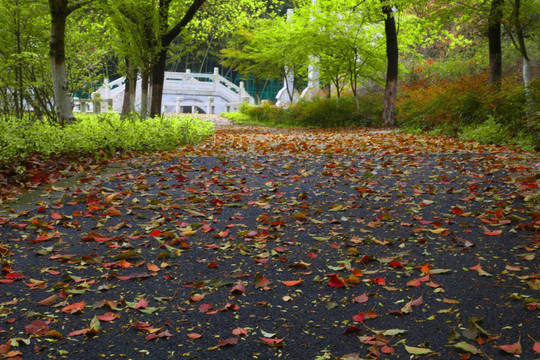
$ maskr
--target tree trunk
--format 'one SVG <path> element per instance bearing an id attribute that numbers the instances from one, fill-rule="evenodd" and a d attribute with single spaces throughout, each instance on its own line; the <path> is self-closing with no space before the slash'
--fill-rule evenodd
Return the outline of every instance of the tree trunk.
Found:
<path id="1" fill-rule="evenodd" d="M 73 122 L 75 118 L 72 111 L 71 97 L 69 92 L 65 59 L 65 34 L 67 17 L 70 12 L 68 8 L 68 0 L 49 0 L 49 4 L 51 16 L 50 56 L 54 98 L 57 117 L 58 122 L 62 125 Z"/>
<path id="2" fill-rule="evenodd" d="M 193 0 L 192 3 L 181 20 L 165 34 L 161 38 L 160 50 L 155 63 L 153 64 L 151 72 L 151 99 L 150 116 L 152 117 L 161 115 L 161 110 L 163 90 L 163 83 L 165 78 L 166 60 L 168 48 L 174 39 L 182 32 L 205 2 L 205 0 Z M 159 14 L 160 18 L 160 22 L 164 28 L 168 28 L 168 11 L 171 0 L 159 0 L 160 8 Z"/>
<path id="3" fill-rule="evenodd" d="M 138 73 L 137 69 L 133 67 L 131 62 L 126 59 L 127 67 L 127 74 L 125 83 L 125 87 L 123 103 L 121 117 L 124 117 L 129 114 L 135 112 L 136 91 L 137 85 L 137 77 Z"/>
<path id="4" fill-rule="evenodd" d="M 165 77 L 166 59 L 167 54 L 167 50 L 162 50 L 159 54 L 157 60 L 152 68 L 152 78 L 151 82 L 152 90 L 152 98 L 150 112 L 150 117 L 160 116 L 161 114 L 162 101 L 163 91 L 163 85 Z"/>
<path id="5" fill-rule="evenodd" d="M 131 75 L 131 64 L 128 57 L 126 57 L 125 60 L 126 70 L 126 74 L 124 86 L 124 94 L 121 113 L 121 118 L 125 117 L 129 112 L 131 97 L 131 89 L 132 91 L 131 80 L 132 76 Z"/>
<path id="6" fill-rule="evenodd" d="M 521 2 L 520 0 L 514 0 L 512 16 L 512 24 L 514 28 L 516 40 L 511 36 L 513 43 L 521 55 L 523 64 L 522 69 L 522 73 L 526 103 L 527 125 L 530 125 L 530 120 L 532 116 L 533 100 L 529 84 L 531 80 L 531 74 L 530 61 L 525 43 L 523 28 L 521 24 L 520 14 Z"/>
<path id="7" fill-rule="evenodd" d="M 148 70 L 144 69 L 141 73 L 141 108 L 140 112 L 142 119 L 146 119 L 148 114 L 149 82 L 149 75 Z"/>
<path id="8" fill-rule="evenodd" d="M 385 20 L 386 50 L 387 60 L 386 83 L 384 100 L 383 121 L 383 125 L 387 127 L 394 126 L 395 122 L 397 93 L 398 71 L 398 65 L 399 57 L 397 35 L 396 26 L 392 6 L 383 6 L 383 12 L 386 16 Z"/>
<path id="9" fill-rule="evenodd" d="M 502 52 L 501 35 L 502 11 L 502 6 L 503 0 L 492 0 L 488 23 L 489 60 L 489 76 L 488 80 L 496 89 L 500 88 L 502 80 Z"/>

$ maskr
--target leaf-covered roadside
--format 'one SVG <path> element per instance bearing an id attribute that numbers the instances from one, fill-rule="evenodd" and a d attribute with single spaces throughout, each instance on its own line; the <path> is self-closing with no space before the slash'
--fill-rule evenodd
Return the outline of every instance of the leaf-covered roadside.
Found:
<path id="1" fill-rule="evenodd" d="M 278 357 L 298 359 L 437 357 L 466 359 L 482 356 L 497 359 L 520 353 L 525 357 L 537 357 L 540 331 L 536 325 L 540 310 L 539 231 L 537 157 L 469 143 L 454 143 L 442 138 L 346 130 L 326 131 L 283 131 L 228 126 L 199 146 L 188 146 L 177 152 L 133 160 L 131 169 L 111 175 L 107 181 L 82 180 L 79 188 L 67 189 L 61 202 L 44 200 L 28 211 L 0 213 L 2 272 L 0 306 L 0 354 L 5 358 L 147 358 L 270 359 Z"/>
<path id="2" fill-rule="evenodd" d="M 121 156 L 127 158 L 139 153 L 173 150 L 184 144 L 197 142 L 213 133 L 213 123 L 196 117 L 183 115 L 142 119 L 133 116 L 121 118 L 118 114 L 109 112 L 104 114 L 79 114 L 76 122 L 63 127 L 43 121 L 10 118 L 0 122 L 0 204 L 17 198 L 21 193 L 85 171 L 95 172 L 115 158 Z"/>

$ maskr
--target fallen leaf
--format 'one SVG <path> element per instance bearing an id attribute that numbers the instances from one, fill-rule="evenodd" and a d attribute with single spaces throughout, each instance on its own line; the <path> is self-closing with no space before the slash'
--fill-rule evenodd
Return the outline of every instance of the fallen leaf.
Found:
<path id="1" fill-rule="evenodd" d="M 83 299 L 83 301 L 66 306 L 61 310 L 62 312 L 66 313 L 75 314 L 73 313 L 83 312 L 83 311 L 85 307 L 85 302 Z"/>
<path id="2" fill-rule="evenodd" d="M 300 278 L 301 279 L 290 281 L 282 281 L 283 284 L 287 286 L 295 286 L 300 284 L 303 280 Z"/>
<path id="3" fill-rule="evenodd" d="M 148 270 L 151 271 L 156 272 L 161 271 L 161 268 L 159 266 L 152 264 L 148 263 L 147 266 Z"/>
<path id="4" fill-rule="evenodd" d="M 334 276 L 332 276 L 328 282 L 328 284 L 330 287 L 337 288 L 345 287 L 347 286 L 344 280 L 340 277 L 336 275 Z"/>
<path id="5" fill-rule="evenodd" d="M 273 347 L 279 347 L 283 346 L 283 342 L 284 338 L 280 339 L 276 339 L 259 337 L 259 339 L 260 339 L 267 344 Z"/>
<path id="6" fill-rule="evenodd" d="M 507 345 L 503 345 L 499 346 L 500 350 L 510 354 L 520 354 L 522 353 L 522 349 L 520 341 L 518 340 L 516 343 Z"/>
<path id="7" fill-rule="evenodd" d="M 149 304 L 148 303 L 144 298 L 145 297 L 141 297 L 141 299 L 135 304 L 134 308 L 137 309 L 144 309 L 148 308 Z"/>
<path id="8" fill-rule="evenodd" d="M 414 347 L 406 345 L 404 342 L 403 344 L 406 350 L 409 354 L 418 355 L 426 355 L 432 353 L 433 353 L 433 351 L 427 348 Z"/>
<path id="9" fill-rule="evenodd" d="M 121 317 L 121 315 L 117 313 L 108 312 L 104 314 L 96 317 L 101 321 L 108 322 L 112 321 Z"/>
<path id="10" fill-rule="evenodd" d="M 481 354 L 482 352 L 477 348 L 475 346 L 468 343 L 464 341 L 462 341 L 454 345 L 456 348 L 467 352 L 473 354 Z"/>
<path id="11" fill-rule="evenodd" d="M 50 306 L 54 304 L 57 300 L 58 299 L 58 295 L 54 294 L 49 297 L 38 302 L 39 305 L 44 306 Z"/>
<path id="12" fill-rule="evenodd" d="M 358 296 L 354 298 L 353 297 L 353 302 L 358 303 L 364 303 L 368 301 L 369 299 L 366 293 L 363 294 Z"/>
<path id="13" fill-rule="evenodd" d="M 232 330 L 232 333 L 237 336 L 247 335 L 248 333 L 248 331 L 240 327 L 235 328 L 237 329 Z"/>
<path id="14" fill-rule="evenodd" d="M 25 327 L 26 332 L 30 334 L 37 335 L 42 335 L 46 333 L 49 329 L 48 323 L 40 320 L 34 320 L 32 323 L 26 326 Z"/>
<path id="15" fill-rule="evenodd" d="M 256 289 L 257 288 L 265 287 L 271 282 L 259 273 L 257 273 L 254 279 Z"/>
<path id="16" fill-rule="evenodd" d="M 233 338 L 224 339 L 220 339 L 218 343 L 218 347 L 229 346 L 236 345 L 238 342 L 238 338 L 236 337 L 231 337 Z"/>

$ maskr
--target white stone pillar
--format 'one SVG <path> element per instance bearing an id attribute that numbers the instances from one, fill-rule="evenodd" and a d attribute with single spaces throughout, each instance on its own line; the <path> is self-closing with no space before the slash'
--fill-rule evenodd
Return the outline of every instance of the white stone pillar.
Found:
<path id="1" fill-rule="evenodd" d="M 102 88 L 102 98 L 105 99 L 109 99 L 110 97 L 110 88 L 109 81 L 108 79 L 104 79 L 104 82 Z"/>
<path id="2" fill-rule="evenodd" d="M 218 67 L 214 67 L 214 80 L 213 78 L 214 85 L 213 83 L 214 93 L 216 93 L 217 92 L 217 88 L 220 80 L 219 79 L 220 75 L 219 73 L 219 69 Z"/>
<path id="3" fill-rule="evenodd" d="M 244 81 L 240 81 L 239 85 L 240 89 L 239 98 L 239 102 L 241 103 L 243 102 L 242 98 L 243 99 L 245 95 L 245 85 Z"/>
<path id="4" fill-rule="evenodd" d="M 319 73 L 320 75 L 319 59 L 317 56 L 311 55 L 309 57 L 310 64 L 308 66 L 308 85 L 303 91 L 300 97 L 303 98 L 312 99 L 319 95 L 320 86 Z M 312 0 L 313 11 L 318 0 Z M 313 12 L 310 18 L 312 22 L 314 19 Z"/>
<path id="5" fill-rule="evenodd" d="M 176 102 L 176 113 L 180 113 L 182 112 L 181 109 L 181 104 L 183 100 L 183 98 L 179 97 L 177 97 Z"/>
<path id="6" fill-rule="evenodd" d="M 285 76 L 283 88 L 279 91 L 276 97 L 277 102 L 276 103 L 277 106 L 287 106 L 295 101 L 294 96 L 294 72 L 289 66 L 285 66 Z M 287 9 L 287 20 L 292 22 L 292 17 L 294 13 L 294 9 Z"/>
<path id="7" fill-rule="evenodd" d="M 208 97 L 207 114 L 214 114 L 214 97 Z"/>

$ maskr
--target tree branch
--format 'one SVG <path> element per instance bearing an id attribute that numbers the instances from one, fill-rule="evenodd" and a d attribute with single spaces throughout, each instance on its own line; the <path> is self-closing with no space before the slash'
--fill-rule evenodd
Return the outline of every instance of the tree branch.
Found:
<path id="1" fill-rule="evenodd" d="M 200 8 L 204 4 L 206 0 L 194 0 L 184 16 L 181 21 L 180 21 L 169 31 L 162 37 L 162 44 L 165 48 L 172 43 L 172 42 L 189 23 L 193 19 L 197 12 Z"/>
<path id="2" fill-rule="evenodd" d="M 67 15 L 69 15 L 76 10 L 84 6 L 89 4 L 95 0 L 81 0 L 67 6 Z"/>

